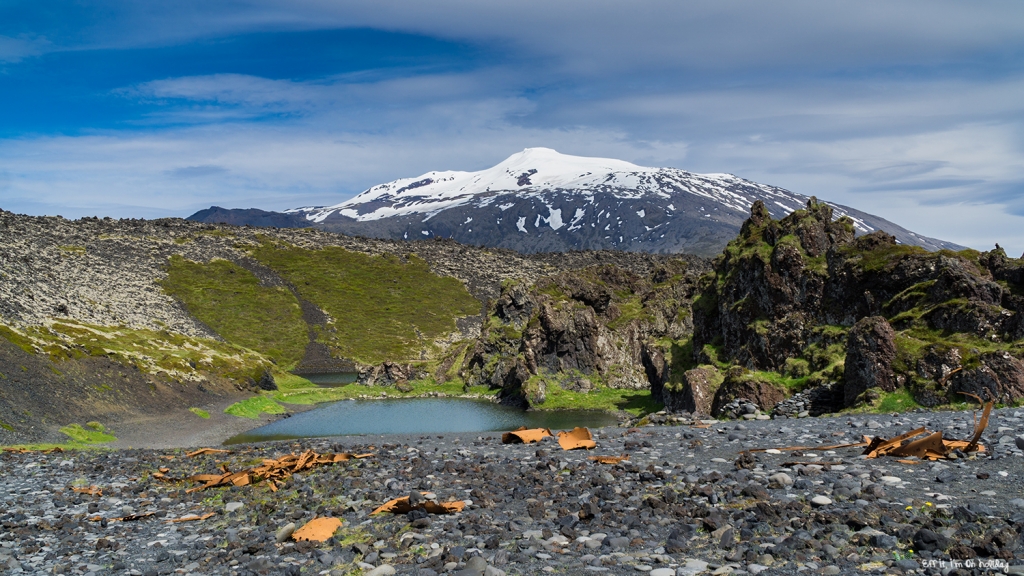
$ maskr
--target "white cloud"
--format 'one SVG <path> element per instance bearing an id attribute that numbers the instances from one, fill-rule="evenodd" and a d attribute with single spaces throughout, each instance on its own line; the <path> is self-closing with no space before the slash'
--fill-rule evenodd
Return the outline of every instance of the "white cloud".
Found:
<path id="1" fill-rule="evenodd" d="M 44 52 L 49 47 L 49 43 L 45 38 L 29 37 L 24 36 L 16 38 L 9 36 L 0 35 L 0 63 L 16 63 L 27 57 L 35 56 Z"/>

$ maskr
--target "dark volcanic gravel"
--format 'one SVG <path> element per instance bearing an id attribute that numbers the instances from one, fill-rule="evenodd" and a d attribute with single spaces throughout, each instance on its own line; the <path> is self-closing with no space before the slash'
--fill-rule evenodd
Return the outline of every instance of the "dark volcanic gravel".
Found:
<path id="1" fill-rule="evenodd" d="M 1024 411 L 1005 409 L 995 411 L 982 441 L 992 449 L 988 454 L 934 463 L 901 464 L 892 459 L 865 460 L 857 447 L 821 452 L 758 453 L 738 459 L 741 449 L 855 442 L 864 434 L 890 437 L 923 425 L 961 439 L 973 430 L 973 412 L 918 412 L 893 416 L 865 415 L 817 418 L 716 422 L 706 429 L 683 425 L 596 429 L 597 450 L 564 452 L 550 439 L 538 445 L 501 445 L 499 433 L 339 438 L 231 447 L 234 453 L 186 458 L 183 451 L 127 450 L 87 452 L 4 454 L 0 457 L 0 570 L 37 574 L 462 574 L 651 574 L 655 576 L 710 574 L 953 574 L 1024 573 L 1024 452 Z M 264 484 L 184 494 L 190 483 L 164 483 L 151 477 L 162 466 L 174 477 L 216 472 L 223 461 L 232 471 L 309 448 L 322 452 L 375 452 L 375 457 L 322 467 L 293 477 L 275 494 Z M 463 512 L 447 516 L 368 515 L 380 503 L 416 491 L 432 492 L 439 500 L 464 499 L 470 502 Z M 344 527 L 325 544 L 293 543 L 286 535 L 316 515 L 342 518 Z M 587 456 L 629 454 L 629 461 L 609 466 L 590 461 Z M 212 513 L 207 520 L 171 524 L 169 519 Z M 156 514 L 132 521 L 91 521 L 151 512 Z M 100 486 L 103 495 L 79 494 L 73 487 Z"/>

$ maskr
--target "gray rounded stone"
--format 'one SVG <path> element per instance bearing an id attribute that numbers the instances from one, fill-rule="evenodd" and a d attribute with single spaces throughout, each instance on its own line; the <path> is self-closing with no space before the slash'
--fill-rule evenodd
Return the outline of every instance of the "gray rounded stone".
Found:
<path id="1" fill-rule="evenodd" d="M 292 535 L 295 531 L 296 527 L 295 523 L 290 523 L 277 530 L 275 534 L 275 538 L 278 543 L 283 543 L 287 541 Z"/>

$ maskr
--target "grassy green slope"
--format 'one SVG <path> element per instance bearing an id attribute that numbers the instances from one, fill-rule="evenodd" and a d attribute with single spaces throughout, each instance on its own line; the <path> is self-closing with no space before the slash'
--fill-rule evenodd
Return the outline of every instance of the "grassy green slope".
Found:
<path id="1" fill-rule="evenodd" d="M 262 286 L 252 273 L 233 263 L 223 260 L 213 260 L 207 263 L 192 262 L 179 256 L 172 256 L 168 265 L 168 276 L 161 284 L 166 292 L 182 301 L 192 314 L 230 342 L 259 352 L 275 360 L 281 369 L 290 370 L 301 360 L 308 338 L 308 328 L 302 317 L 298 301 L 288 289 Z"/>
<path id="2" fill-rule="evenodd" d="M 141 372 L 164 375 L 181 382 L 201 380 L 203 372 L 242 382 L 258 378 L 271 365 L 264 357 L 248 349 L 232 344 L 204 338 L 194 338 L 167 331 L 92 325 L 71 320 L 64 320 L 47 325 L 16 328 L 0 325 L 0 336 L 13 342 L 28 352 L 47 354 L 55 363 L 68 358 L 105 357 L 126 366 L 134 366 Z"/>
<path id="3" fill-rule="evenodd" d="M 337 321 L 321 338 L 343 357 L 369 364 L 390 360 L 400 361 L 418 359 L 418 351 L 433 339 L 456 330 L 455 318 L 480 313 L 480 304 L 457 279 L 434 275 L 425 262 L 412 254 L 403 262 L 395 256 L 371 256 L 335 247 L 313 250 L 289 246 L 265 244 L 252 252 L 254 257 L 280 274 L 297 288 L 301 296 L 325 310 Z"/>

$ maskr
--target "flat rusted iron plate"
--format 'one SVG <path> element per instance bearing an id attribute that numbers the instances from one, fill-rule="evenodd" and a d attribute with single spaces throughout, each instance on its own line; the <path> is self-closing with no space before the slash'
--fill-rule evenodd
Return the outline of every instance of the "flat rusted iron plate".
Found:
<path id="1" fill-rule="evenodd" d="M 596 447 L 596 443 L 593 439 L 591 432 L 586 427 L 577 427 L 570 431 L 562 431 L 558 432 L 558 443 L 564 450 L 585 449 L 589 450 Z"/>
<path id="2" fill-rule="evenodd" d="M 188 522 L 196 521 L 200 521 L 208 519 L 216 515 L 215 511 L 201 515 L 196 515 L 194 514 L 172 519 L 167 520 L 166 523 L 170 524 Z"/>
<path id="3" fill-rule="evenodd" d="M 522 443 L 527 444 L 539 442 L 544 438 L 552 436 L 551 431 L 545 428 L 528 429 L 525 427 L 521 427 L 514 431 L 504 433 L 502 436 L 502 444 Z"/>
<path id="4" fill-rule="evenodd" d="M 432 514 L 448 514 L 462 511 L 465 506 L 465 501 L 453 501 L 444 503 L 440 503 L 428 500 L 421 502 L 414 506 L 410 504 L 410 498 L 407 496 L 391 500 L 380 506 L 371 513 L 373 515 L 384 512 L 390 512 L 398 514 L 404 514 L 416 509 L 420 509 Z"/>
<path id="5" fill-rule="evenodd" d="M 232 451 L 224 449 L 206 448 L 202 448 L 192 452 L 186 453 L 186 457 L 193 457 L 206 454 L 230 454 Z"/>
<path id="6" fill-rule="evenodd" d="M 903 441 L 927 433 L 926 428 L 922 427 L 910 431 L 890 439 L 885 439 L 881 437 L 870 438 L 865 436 L 867 447 L 864 454 L 871 458 L 875 458 L 880 455 L 886 455 L 892 450 L 899 446 Z"/>
<path id="7" fill-rule="evenodd" d="M 296 541 L 306 541 L 323 542 L 331 538 L 334 534 L 342 525 L 342 521 L 334 517 L 318 517 L 313 519 L 295 531 L 292 535 L 292 539 Z"/>
<path id="8" fill-rule="evenodd" d="M 911 457 L 935 459 L 945 457 L 947 449 L 943 441 L 942 432 L 935 432 L 925 437 L 895 448 L 887 452 L 887 455 L 899 457 Z"/>

